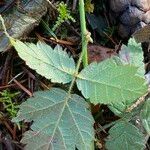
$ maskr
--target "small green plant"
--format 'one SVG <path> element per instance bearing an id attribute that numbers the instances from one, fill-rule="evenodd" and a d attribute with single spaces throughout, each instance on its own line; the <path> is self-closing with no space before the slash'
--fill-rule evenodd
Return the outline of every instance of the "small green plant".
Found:
<path id="1" fill-rule="evenodd" d="M 70 12 L 67 7 L 67 6 L 64 2 L 60 2 L 62 3 L 59 3 L 57 10 L 58 10 L 58 14 L 59 14 L 57 18 L 57 20 L 55 24 L 52 29 L 54 31 L 63 23 L 66 21 L 71 21 L 75 22 L 75 19 L 71 16 Z"/>
<path id="2" fill-rule="evenodd" d="M 9 117 L 11 118 L 15 117 L 18 111 L 18 107 L 14 101 L 13 103 L 13 99 L 19 94 L 18 92 L 12 93 L 7 90 L 3 90 L 5 91 L 0 92 L 0 97 L 1 95 L 0 99 L 0 103 L 3 103 L 3 105 L 5 109 L 8 114 Z"/>
<path id="3" fill-rule="evenodd" d="M 74 150 L 76 148 L 80 150 L 93 150 L 94 132 L 93 125 L 94 121 L 89 109 L 88 103 L 80 96 L 76 94 L 72 94 L 72 88 L 76 82 L 78 88 L 86 99 L 89 99 L 91 103 L 96 104 L 100 103 L 108 105 L 115 114 L 123 118 L 121 121 L 116 122 L 109 132 L 110 136 L 106 142 L 106 147 L 110 150 L 120 150 L 123 144 L 123 148 L 129 147 L 129 150 L 135 149 L 139 150 L 143 149 L 146 142 L 143 134 L 135 125 L 130 122 L 132 114 L 130 111 L 128 114 L 129 117 L 125 117 L 127 108 L 133 104 L 138 98 L 146 93 L 148 88 L 144 78 L 138 75 L 138 67 L 130 64 L 125 64 L 118 58 L 112 58 L 99 63 L 92 63 L 86 67 L 80 72 L 78 72 L 79 66 L 79 62 L 76 69 L 74 59 L 68 56 L 66 52 L 58 45 L 53 49 L 48 45 L 42 42 L 38 42 L 37 45 L 30 43 L 24 43 L 18 40 L 13 39 L 11 42 L 17 51 L 20 57 L 26 61 L 27 65 L 36 70 L 38 73 L 54 82 L 65 84 L 71 82 L 69 89 L 65 91 L 59 88 L 55 88 L 45 91 L 39 91 L 34 93 L 34 97 L 29 99 L 21 104 L 17 117 L 12 120 L 18 122 L 23 120 L 30 121 L 34 121 L 30 130 L 26 132 L 22 140 L 22 143 L 27 144 L 25 149 L 32 150 L 44 146 L 49 148 L 54 147 L 54 149 L 69 149 Z M 149 125 L 148 119 L 150 115 L 148 111 L 142 113 L 141 118 L 142 119 L 147 132 Z M 132 139 L 137 144 L 133 144 Z M 126 140 L 127 142 L 121 143 Z M 79 60 L 81 61 L 81 56 Z M 116 147 L 116 142 L 118 143 Z"/>
<path id="4" fill-rule="evenodd" d="M 21 104 L 17 117 L 13 118 L 13 121 L 17 123 L 24 120 L 29 122 L 33 121 L 30 131 L 26 131 L 21 141 L 22 143 L 26 144 L 25 149 L 30 150 L 35 150 L 39 149 L 46 150 L 50 149 L 59 150 L 59 149 L 66 150 L 75 150 L 76 148 L 79 150 L 94 150 L 94 145 L 95 137 L 93 125 L 94 121 L 93 117 L 90 111 L 89 103 L 98 104 L 98 103 L 107 105 L 115 114 L 121 118 L 115 122 L 109 131 L 109 135 L 106 141 L 106 148 L 109 150 L 132 150 L 139 150 L 144 149 L 146 141 L 143 133 L 140 129 L 136 127 L 132 119 L 135 114 L 134 110 L 127 111 L 136 101 L 140 97 L 141 97 L 147 93 L 148 87 L 143 76 L 139 72 L 139 63 L 134 64 L 130 61 L 126 63 L 116 56 L 99 63 L 94 62 L 88 65 L 87 60 L 84 66 L 86 67 L 79 71 L 83 56 L 87 59 L 86 51 L 88 42 L 86 38 L 86 33 L 87 33 L 85 21 L 85 12 L 83 8 L 84 0 L 79 0 L 80 17 L 82 22 L 81 24 L 82 38 L 82 51 L 76 66 L 74 59 L 65 52 L 59 44 L 54 49 L 45 43 L 40 41 L 36 44 L 30 43 L 24 43 L 7 35 L 10 41 L 22 59 L 26 61 L 26 64 L 38 73 L 53 82 L 64 84 L 70 84 L 70 85 L 67 91 L 60 88 L 51 88 L 50 90 L 42 91 L 38 91 L 34 93 L 34 97 L 30 98 Z M 140 114 L 140 118 L 146 134 L 149 136 L 150 122 L 149 124 L 150 113 L 149 109 L 150 105 L 147 105 L 150 101 L 146 101 L 137 114 Z M 138 49 L 137 53 L 140 53 L 138 44 L 134 43 L 131 38 L 131 42 L 129 42 L 128 48 L 134 49 Z M 73 88 L 75 84 L 82 94 L 82 96 L 74 93 Z M 133 54 L 131 58 L 136 59 Z M 85 101 L 89 98 L 89 102 Z M 5 30 L 4 23 L 3 25 Z"/>

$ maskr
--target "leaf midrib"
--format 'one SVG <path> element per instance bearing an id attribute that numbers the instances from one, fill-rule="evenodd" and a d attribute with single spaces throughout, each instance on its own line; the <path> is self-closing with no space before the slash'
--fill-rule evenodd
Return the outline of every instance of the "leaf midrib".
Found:
<path id="1" fill-rule="evenodd" d="M 93 80 L 89 78 L 87 78 L 89 79 L 85 78 L 79 74 L 78 76 L 77 74 L 77 78 L 80 78 L 76 80 L 78 81 L 80 79 L 81 80 L 94 83 L 95 84 L 102 84 L 100 85 L 105 86 L 119 89 L 120 90 L 124 90 L 129 92 L 133 92 L 141 95 L 142 94 L 144 93 L 142 92 L 138 92 L 131 89 L 128 89 L 123 86 L 124 87 L 118 87 L 114 85 L 108 84 L 105 82 L 105 83 L 101 81 L 97 80 Z M 111 83 L 111 82 L 110 81 L 110 83 Z"/>

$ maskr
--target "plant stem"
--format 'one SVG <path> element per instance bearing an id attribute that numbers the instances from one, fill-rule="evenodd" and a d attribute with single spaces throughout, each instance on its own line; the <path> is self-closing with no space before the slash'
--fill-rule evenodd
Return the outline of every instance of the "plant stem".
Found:
<path id="1" fill-rule="evenodd" d="M 71 91 L 73 87 L 76 80 L 76 78 L 78 74 L 80 66 L 82 61 L 83 55 L 83 51 L 82 51 L 78 60 L 76 68 L 73 79 L 69 87 L 69 89 L 68 93 L 71 94 Z"/>
<path id="2" fill-rule="evenodd" d="M 76 78 L 78 74 L 81 63 L 83 60 L 83 64 L 85 68 L 88 64 L 87 48 L 88 41 L 86 37 L 87 32 L 86 27 L 85 13 L 84 4 L 84 0 L 79 0 L 79 4 L 80 18 L 81 27 L 82 41 L 82 50 L 78 61 L 77 64 L 74 77 L 70 85 L 69 89 L 68 94 L 71 94 L 71 91 L 76 80 Z"/>
<path id="3" fill-rule="evenodd" d="M 86 67 L 88 64 L 88 58 L 87 49 L 88 41 L 86 37 L 87 33 L 86 25 L 85 14 L 84 4 L 84 0 L 79 0 L 79 7 L 80 17 L 81 31 L 82 42 L 82 46 L 83 58 L 82 57 L 84 67 Z"/>

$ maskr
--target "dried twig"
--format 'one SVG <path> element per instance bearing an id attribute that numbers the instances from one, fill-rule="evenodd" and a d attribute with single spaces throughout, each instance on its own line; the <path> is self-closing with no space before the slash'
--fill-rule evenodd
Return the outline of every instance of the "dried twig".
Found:
<path id="1" fill-rule="evenodd" d="M 34 95 L 26 88 L 15 79 L 13 81 L 25 92 L 31 97 Z"/>
<path id="2" fill-rule="evenodd" d="M 146 98 L 150 92 L 150 87 L 149 87 L 147 92 L 142 96 L 133 104 L 129 107 L 127 108 L 126 112 L 130 112 L 135 108 L 139 106 L 137 105 L 139 105 L 145 101 L 146 99 Z"/>

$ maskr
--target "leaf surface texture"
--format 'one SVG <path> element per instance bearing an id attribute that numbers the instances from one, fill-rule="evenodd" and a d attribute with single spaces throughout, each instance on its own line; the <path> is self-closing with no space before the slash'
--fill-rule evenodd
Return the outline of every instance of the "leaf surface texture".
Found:
<path id="1" fill-rule="evenodd" d="M 142 121 L 142 123 L 149 136 L 150 136 L 150 99 L 146 100 L 146 102 L 144 104 L 140 114 L 140 117 Z"/>
<path id="2" fill-rule="evenodd" d="M 135 101 L 138 97 L 142 96 L 147 90 L 147 86 L 144 79 L 138 76 L 136 76 L 137 68 L 137 67 L 132 66 L 128 65 L 118 64 L 113 59 L 109 59 L 99 63 L 93 63 L 88 66 L 81 71 L 78 76 L 77 83 L 78 87 L 81 91 L 85 98 L 90 98 L 90 101 L 95 104 L 100 103 L 107 104 L 111 104 L 117 102 L 124 102 L 128 101 L 131 102 Z"/>
<path id="3" fill-rule="evenodd" d="M 14 40 L 13 42 L 12 40 L 12 45 L 14 46 L 18 53 L 21 58 L 25 61 L 28 66 L 37 71 L 37 73 L 47 78 L 52 80 L 52 82 L 63 83 L 67 83 L 71 81 L 73 77 L 73 75 L 75 71 L 75 63 L 72 57 L 69 57 L 67 53 L 64 51 L 63 51 L 62 47 L 58 45 L 53 49 L 48 45 L 43 42 L 38 41 L 37 45 L 36 45 L 32 43 L 24 43 L 18 40 Z"/>
<path id="4" fill-rule="evenodd" d="M 135 127 L 135 126 L 130 123 L 122 121 L 114 125 L 109 131 L 109 136 L 106 142 L 106 148 L 109 150 L 143 150 L 145 146 L 144 145 L 145 141 L 143 140 L 145 139 L 143 134 L 139 131 L 139 129 Z"/>
<path id="5" fill-rule="evenodd" d="M 128 45 L 126 46 L 127 45 L 122 45 L 121 50 L 119 53 L 120 58 L 124 61 L 123 62 L 127 64 L 131 64 L 138 67 L 137 74 L 141 76 L 142 77 L 144 77 L 145 72 L 143 60 L 143 53 L 142 49 L 141 44 L 136 42 L 134 38 L 130 38 L 129 42 L 128 40 Z"/>
<path id="6" fill-rule="evenodd" d="M 31 127 L 32 130 L 27 131 L 24 136 L 22 140 L 23 144 L 27 144 L 25 148 L 28 150 L 50 150 L 48 149 L 55 150 L 75 150 L 75 147 L 81 150 L 89 150 L 91 145 L 94 140 L 94 134 L 93 125 L 94 121 L 92 117 L 91 113 L 88 109 L 88 105 L 83 98 L 79 96 L 74 94 L 69 97 L 67 93 L 63 90 L 56 88 L 47 91 L 41 92 L 36 92 L 33 98 L 30 98 L 25 102 L 21 104 L 17 117 L 12 120 L 16 122 L 23 120 L 28 121 L 34 121 Z"/>

